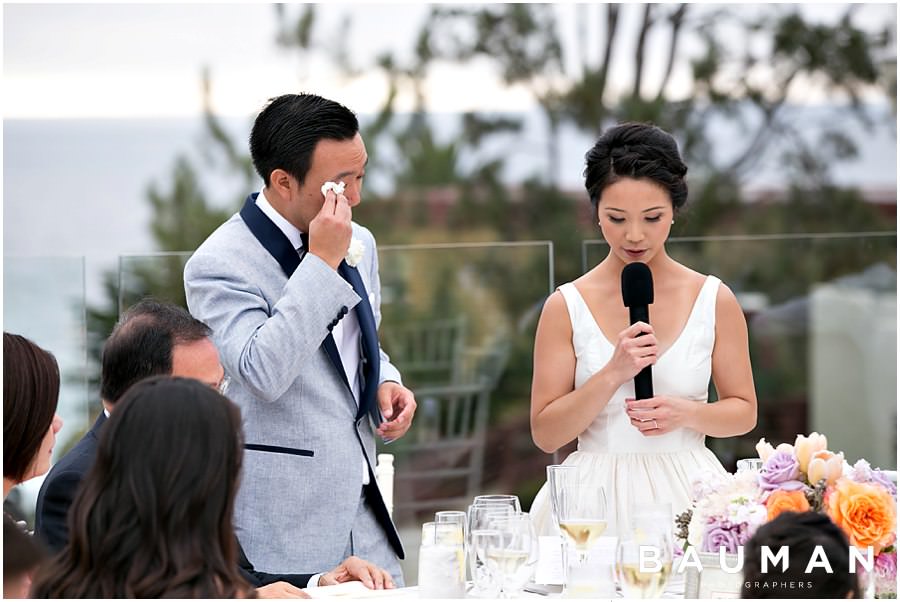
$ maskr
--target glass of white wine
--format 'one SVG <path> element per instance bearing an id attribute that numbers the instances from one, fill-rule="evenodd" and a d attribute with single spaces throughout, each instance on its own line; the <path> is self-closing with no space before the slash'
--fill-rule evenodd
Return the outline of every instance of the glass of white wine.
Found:
<path id="1" fill-rule="evenodd" d="M 592 480 L 584 469 L 573 465 L 552 465 L 547 468 L 548 480 L 550 487 L 552 510 L 566 544 L 563 548 L 564 565 L 566 570 L 565 585 L 567 596 L 590 596 L 599 593 L 601 585 L 598 570 L 589 563 L 590 552 L 607 528 L 607 511 L 605 491 Z"/>
<path id="2" fill-rule="evenodd" d="M 672 568 L 672 548 L 666 538 L 659 532 L 628 533 L 619 539 L 616 552 L 616 568 L 623 595 L 627 598 L 660 598 L 670 577 Z"/>
<path id="3" fill-rule="evenodd" d="M 487 549 L 487 561 L 491 571 L 500 579 L 502 598 L 514 598 L 519 596 L 532 575 L 537 558 L 537 536 L 528 513 L 517 512 L 513 514 L 491 520 L 490 527 L 500 534 L 500 545 Z"/>
<path id="4" fill-rule="evenodd" d="M 551 502 L 560 530 L 574 547 L 578 554 L 580 562 L 584 562 L 589 552 L 598 538 L 603 535 L 607 528 L 606 497 L 603 488 L 587 482 L 581 469 L 576 466 L 553 465 L 548 467 L 548 478 L 551 490 Z"/>

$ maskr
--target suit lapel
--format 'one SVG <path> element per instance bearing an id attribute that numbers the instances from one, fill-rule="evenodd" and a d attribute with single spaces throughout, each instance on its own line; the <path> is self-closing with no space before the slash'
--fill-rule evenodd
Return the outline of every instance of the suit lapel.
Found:
<path id="1" fill-rule="evenodd" d="M 355 308 L 360 328 L 364 363 L 364 375 L 365 384 L 360 396 L 359 410 L 357 415 L 357 419 L 361 417 L 368 411 L 374 411 L 377 407 L 375 399 L 380 371 L 380 358 L 376 326 L 373 312 L 368 299 L 368 294 L 358 270 L 342 261 L 339 267 L 339 272 L 350 284 L 361 300 Z"/>
<path id="2" fill-rule="evenodd" d="M 253 193 L 246 199 L 243 207 L 240 212 L 241 217 L 253 235 L 267 251 L 277 261 L 289 279 L 302 260 L 291 242 L 284 234 L 262 211 L 255 203 L 258 193 Z M 350 391 L 350 387 L 335 342 L 330 332 L 323 341 L 322 346 L 344 384 Z"/>
<path id="3" fill-rule="evenodd" d="M 94 423 L 89 432 L 94 438 L 99 440 L 101 428 L 107 419 L 105 412 L 101 408 L 101 411 Z"/>

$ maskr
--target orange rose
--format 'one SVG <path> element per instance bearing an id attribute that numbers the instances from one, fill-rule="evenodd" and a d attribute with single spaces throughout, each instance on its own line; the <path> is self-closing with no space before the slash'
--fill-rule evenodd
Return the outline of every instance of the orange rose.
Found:
<path id="1" fill-rule="evenodd" d="M 783 512 L 789 511 L 796 512 L 805 512 L 810 510 L 810 506 L 806 497 L 803 491 L 790 491 L 776 490 L 770 494 L 765 503 L 767 508 L 767 519 L 771 520 Z"/>
<path id="2" fill-rule="evenodd" d="M 827 515 L 844 531 L 852 545 L 862 548 L 873 546 L 875 555 L 895 541 L 896 509 L 893 496 L 882 487 L 874 484 L 858 483 L 846 478 L 840 478 L 827 495 L 825 506 Z"/>

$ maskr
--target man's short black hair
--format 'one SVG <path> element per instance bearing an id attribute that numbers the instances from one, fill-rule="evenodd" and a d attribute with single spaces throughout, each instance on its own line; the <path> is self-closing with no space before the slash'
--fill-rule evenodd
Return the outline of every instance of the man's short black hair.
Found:
<path id="1" fill-rule="evenodd" d="M 211 337 L 212 330 L 180 306 L 150 298 L 146 298 L 129 308 L 122 316 L 104 345 L 101 362 L 101 397 L 105 402 L 114 404 L 132 384 L 149 376 L 171 374 L 173 350 L 176 345 L 196 342 Z"/>
<path id="2" fill-rule="evenodd" d="M 291 174 L 301 185 L 311 167 L 314 150 L 319 141 L 325 139 L 342 141 L 353 139 L 359 130 L 359 123 L 353 112 L 341 104 L 314 94 L 284 94 L 271 99 L 257 117 L 252 129 L 249 142 L 252 162 L 266 186 L 270 186 L 270 175 L 276 169 L 281 169 Z"/>

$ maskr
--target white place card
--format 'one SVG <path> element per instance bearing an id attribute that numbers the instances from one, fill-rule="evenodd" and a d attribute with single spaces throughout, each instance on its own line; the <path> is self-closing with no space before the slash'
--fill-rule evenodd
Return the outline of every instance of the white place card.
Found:
<path id="1" fill-rule="evenodd" d="M 562 585 L 565 580 L 565 575 L 563 563 L 562 547 L 563 541 L 560 536 L 539 536 L 539 552 L 538 561 L 535 570 L 534 580 L 536 584 L 553 585 Z"/>

